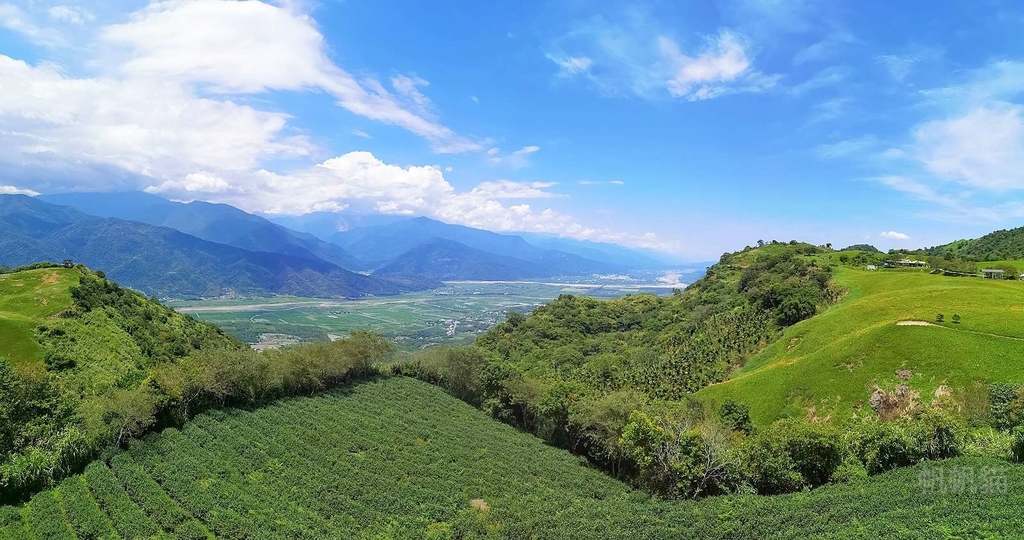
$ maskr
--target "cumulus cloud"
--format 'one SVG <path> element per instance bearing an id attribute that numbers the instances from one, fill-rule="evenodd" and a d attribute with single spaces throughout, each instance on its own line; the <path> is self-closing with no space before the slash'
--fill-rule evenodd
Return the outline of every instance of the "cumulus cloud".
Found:
<path id="1" fill-rule="evenodd" d="M 553 182 L 488 181 L 457 191 L 437 165 L 389 165 L 368 152 L 351 152 L 324 160 L 324 151 L 291 126 L 289 114 L 268 107 L 260 94 L 276 91 L 317 91 L 332 96 L 339 106 L 366 118 L 401 127 L 426 139 L 437 153 L 482 150 L 484 142 L 465 137 L 444 126 L 426 92 L 428 81 L 411 75 L 394 75 L 385 83 L 363 76 L 356 78 L 328 59 L 324 39 L 313 20 L 286 2 L 277 6 L 257 1 L 237 2 L 199 1 L 160 1 L 132 14 L 126 22 L 97 29 L 99 42 L 88 44 L 90 75 L 72 74 L 51 61 L 29 63 L 0 53 L 0 165 L 5 166 L 8 185 L 0 186 L 0 193 L 36 193 L 77 189 L 142 189 L 176 199 L 226 202 L 250 211 L 286 214 L 353 209 L 408 215 L 426 215 L 454 223 L 503 231 L 533 231 L 583 238 L 651 243 L 653 237 L 634 237 L 585 226 L 569 215 L 542 204 L 559 199 Z M 485 158 L 510 167 L 523 167 L 541 148 L 532 144 L 507 153 L 495 148 Z M 0 3 L 0 25 L 42 36 L 20 10 Z M 87 24 L 93 19 L 86 11 L 56 7 L 48 15 L 64 24 Z M 353 136 L 367 136 L 363 130 L 354 129 Z"/>
<path id="2" fill-rule="evenodd" d="M 479 149 L 480 144 L 460 135 L 437 121 L 429 101 L 417 88 L 428 84 L 422 79 L 403 76 L 392 77 L 393 94 L 374 79 L 359 81 L 328 58 L 323 37 L 310 16 L 258 1 L 239 2 L 197 1 L 193 2 L 156 2 L 134 14 L 129 22 L 106 27 L 101 33 L 102 41 L 111 47 L 117 72 L 126 77 L 167 79 L 195 84 L 207 92 L 227 94 L 264 92 L 270 90 L 322 90 L 336 98 L 338 105 L 357 115 L 402 127 L 429 140 L 438 152 L 465 152 Z"/>
<path id="3" fill-rule="evenodd" d="M 1006 103 L 995 103 L 989 106 L 979 106 L 953 118 L 928 122 L 917 128 L 914 135 L 915 155 L 928 170 L 946 179 L 980 189 L 1004 191 L 1024 189 L 1024 106 Z"/>
<path id="4" fill-rule="evenodd" d="M 881 233 L 880 232 L 880 237 L 886 239 L 904 241 L 910 240 L 910 236 L 904 233 L 895 231 L 886 231 Z"/>

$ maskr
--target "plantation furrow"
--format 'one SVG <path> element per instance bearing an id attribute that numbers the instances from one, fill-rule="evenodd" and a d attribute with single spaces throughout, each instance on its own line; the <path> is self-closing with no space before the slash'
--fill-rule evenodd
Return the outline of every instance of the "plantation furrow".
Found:
<path id="1" fill-rule="evenodd" d="M 0 507 L 0 538 L 32 539 L 67 538 L 203 538 L 302 539 L 456 538 L 467 539 L 574 539 L 805 538 L 943 537 L 954 531 L 962 537 L 1014 537 L 1024 524 L 1024 468 L 1008 468 L 1008 494 L 999 496 L 942 494 L 921 490 L 916 470 L 906 470 L 806 493 L 775 497 L 723 497 L 694 502 L 658 500 L 584 466 L 574 457 L 495 421 L 437 388 L 410 379 L 396 378 L 357 384 L 345 392 L 287 401 L 252 411 L 217 411 L 199 416 L 182 430 L 168 429 L 116 454 L 109 467 L 101 461 L 21 507 Z M 932 465 L 952 472 L 993 466 L 993 460 L 963 460 Z"/>
<path id="2" fill-rule="evenodd" d="M 358 510 L 351 500 L 324 495 L 324 491 L 336 484 L 336 479 L 330 475 L 331 469 L 328 465 L 309 460 L 295 453 L 294 449 L 303 443 L 297 439 L 292 439 L 282 430 L 281 425 L 266 424 L 259 418 L 254 416 L 232 426 L 232 430 L 237 432 L 239 437 L 252 441 L 260 441 L 267 447 L 267 452 L 275 457 L 280 466 L 276 471 L 268 471 L 268 475 L 276 474 L 280 482 L 294 487 L 291 491 L 296 494 L 295 501 L 310 510 L 320 514 L 334 529 L 339 526 L 332 521 L 336 514 Z M 275 433 L 276 437 L 270 438 L 265 435 L 271 432 Z M 211 434 L 217 436 L 216 431 Z"/>
<path id="3" fill-rule="evenodd" d="M 64 481 L 57 489 L 63 512 L 79 540 L 94 540 L 102 538 L 112 540 L 119 538 L 112 524 L 91 495 L 83 477 L 75 476 Z"/>
<path id="4" fill-rule="evenodd" d="M 103 462 L 94 462 L 86 468 L 83 477 L 91 493 L 101 508 L 110 519 L 114 527 L 122 538 L 129 539 L 141 537 L 146 538 L 158 535 L 160 531 L 160 527 L 135 505 L 113 472 Z"/>
<path id="5" fill-rule="evenodd" d="M 149 476 L 143 468 L 133 461 L 129 453 L 120 453 L 114 457 L 111 463 L 111 468 L 132 500 L 166 532 L 174 534 L 180 534 L 182 530 L 204 530 L 204 527 L 161 487 L 154 479 Z"/>
<path id="6" fill-rule="evenodd" d="M 270 489 L 257 480 L 260 470 L 245 460 L 231 443 L 237 440 L 233 437 L 215 437 L 198 427 L 190 426 L 183 432 L 198 459 L 217 466 L 209 470 L 218 477 L 217 487 L 222 495 L 250 509 L 262 509 L 266 516 L 265 524 L 269 530 L 278 530 L 283 536 L 298 538 L 306 537 L 313 538 L 321 537 L 329 532 L 326 524 L 320 516 L 289 500 L 281 497 L 281 491 Z"/>
<path id="7" fill-rule="evenodd" d="M 43 540 L 74 540 L 75 536 L 59 507 L 55 491 L 48 491 L 38 495 L 31 500 L 27 508 L 28 528 L 31 536 Z"/>

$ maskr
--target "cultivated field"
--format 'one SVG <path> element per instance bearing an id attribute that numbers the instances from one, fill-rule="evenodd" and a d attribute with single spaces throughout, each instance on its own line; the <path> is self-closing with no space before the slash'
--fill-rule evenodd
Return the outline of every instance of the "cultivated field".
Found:
<path id="1" fill-rule="evenodd" d="M 353 300 L 332 300 L 286 297 L 267 299 L 241 299 L 170 303 L 176 309 L 213 323 L 246 342 L 272 344 L 276 341 L 326 339 L 331 336 L 342 336 L 353 330 L 374 330 L 394 340 L 402 347 L 412 349 L 432 344 L 468 342 L 504 318 L 508 311 L 528 312 L 562 294 L 586 295 L 601 298 L 611 298 L 638 292 L 671 293 L 670 287 L 611 284 L 575 284 L 524 282 L 452 282 L 439 289 L 396 296 Z"/>
<path id="2" fill-rule="evenodd" d="M 656 500 L 581 464 L 576 458 L 499 422 L 428 384 L 402 377 L 360 384 L 316 397 L 293 399 L 252 411 L 219 411 L 200 416 L 180 431 L 172 429 L 148 438 L 106 462 L 100 461 L 20 507 L 0 507 L 0 538 L 74 539 L 154 537 L 205 538 L 210 532 L 220 538 L 564 538 L 568 539 L 647 538 L 875 538 L 894 535 L 909 538 L 1000 536 L 1016 534 L 1021 526 L 1019 509 L 1024 500 L 1024 468 L 990 460 L 959 459 L 907 469 L 807 493 L 773 497 L 733 496 L 693 502 Z M 920 483 L 921 477 L 994 470 L 998 483 L 949 489 Z"/>

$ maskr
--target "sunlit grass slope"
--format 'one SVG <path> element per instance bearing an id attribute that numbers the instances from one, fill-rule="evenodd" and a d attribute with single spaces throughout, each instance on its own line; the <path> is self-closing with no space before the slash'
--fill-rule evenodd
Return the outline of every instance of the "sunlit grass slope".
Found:
<path id="1" fill-rule="evenodd" d="M 715 402 L 728 397 L 749 404 L 754 422 L 763 425 L 781 416 L 804 416 L 810 411 L 819 417 L 843 418 L 866 405 L 874 385 L 893 387 L 898 369 L 911 371 L 909 383 L 927 403 L 941 384 L 955 390 L 970 387 L 973 382 L 1018 382 L 1024 378 L 1024 282 L 945 277 L 917 271 L 871 271 L 837 267 L 834 279 L 849 291 L 846 297 L 831 309 L 788 329 L 782 339 L 751 359 L 727 381 L 701 390 L 697 397 Z M 944 314 L 944 322 L 936 326 L 898 326 L 899 321 L 918 321 L 936 323 L 938 314 Z M 961 316 L 959 325 L 952 322 L 954 314 Z"/>
<path id="2" fill-rule="evenodd" d="M 79 283 L 80 271 L 76 269 L 47 268 L 0 275 L 0 356 L 9 356 L 14 363 L 23 363 L 41 360 L 42 350 L 33 335 L 34 329 L 46 319 L 68 308 L 71 304 L 70 288 Z"/>
<path id="3" fill-rule="evenodd" d="M 656 500 L 581 464 L 576 458 L 499 422 L 431 385 L 406 378 L 389 378 L 310 398 L 297 398 L 251 412 L 225 411 L 200 416 L 181 431 L 172 429 L 150 437 L 107 462 L 96 462 L 55 489 L 39 494 L 24 506 L 0 508 L 0 538 L 122 538 L 151 537 L 206 538 L 210 533 L 222 538 L 551 538 L 584 539 L 880 537 L 929 538 L 957 534 L 966 537 L 1013 535 L 1023 524 L 1019 509 L 1024 502 L 1024 467 L 1003 465 L 1009 494 L 975 493 L 952 494 L 921 489 L 917 467 L 811 492 L 779 497 L 734 496 L 690 502 Z M 950 471 L 976 471 L 1000 462 L 961 459 L 926 465 Z"/>

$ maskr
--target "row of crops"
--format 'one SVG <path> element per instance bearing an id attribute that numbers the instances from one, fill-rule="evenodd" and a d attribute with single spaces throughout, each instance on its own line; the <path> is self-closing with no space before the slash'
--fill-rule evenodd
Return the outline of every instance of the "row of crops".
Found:
<path id="1" fill-rule="evenodd" d="M 1024 525 L 1019 509 L 1024 501 L 1024 472 L 1008 470 L 1008 489 L 996 494 L 923 491 L 912 468 L 854 484 L 784 497 L 732 497 L 693 502 L 656 501 L 582 465 L 576 458 L 502 424 L 425 383 L 398 377 L 364 383 L 321 396 L 288 400 L 256 411 L 218 411 L 201 416 L 181 430 L 170 429 L 144 440 L 106 462 L 99 462 L 19 507 L 0 507 L 0 537 L 21 539 L 178 538 L 460 538 L 627 538 L 754 537 L 829 535 L 870 538 L 900 532 L 909 537 L 929 537 L 939 533 L 975 535 L 1012 534 Z M 987 463 L 963 460 L 946 462 L 942 467 L 979 468 Z"/>

